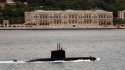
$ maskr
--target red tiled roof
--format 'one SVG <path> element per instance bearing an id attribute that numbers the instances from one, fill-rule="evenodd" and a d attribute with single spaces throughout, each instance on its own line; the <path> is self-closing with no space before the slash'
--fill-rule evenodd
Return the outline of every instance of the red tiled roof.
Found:
<path id="1" fill-rule="evenodd" d="M 4 8 L 6 4 L 5 2 L 0 2 L 0 8 Z"/>

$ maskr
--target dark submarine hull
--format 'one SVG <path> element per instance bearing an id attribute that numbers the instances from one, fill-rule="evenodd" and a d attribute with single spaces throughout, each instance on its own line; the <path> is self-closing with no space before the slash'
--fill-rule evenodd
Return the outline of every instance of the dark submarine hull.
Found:
<path id="1" fill-rule="evenodd" d="M 67 61 L 80 60 L 86 60 L 95 61 L 97 59 L 94 57 L 68 57 L 66 58 L 45 58 L 35 59 L 27 61 L 25 62 L 31 62 L 44 61 L 56 61 L 60 60 Z"/>
<path id="2" fill-rule="evenodd" d="M 96 59 L 96 58 L 91 56 L 89 57 L 66 57 L 65 50 L 62 50 L 64 49 L 60 47 L 60 43 L 57 43 L 57 50 L 55 50 L 51 51 L 51 58 L 47 58 L 33 59 L 25 62 L 31 62 L 44 61 L 59 61 L 60 60 L 67 61 L 80 60 L 86 60 L 95 61 Z"/>

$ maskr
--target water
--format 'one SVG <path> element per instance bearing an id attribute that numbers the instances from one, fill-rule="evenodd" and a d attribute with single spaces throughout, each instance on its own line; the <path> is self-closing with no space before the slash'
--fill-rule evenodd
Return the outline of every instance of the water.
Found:
<path id="1" fill-rule="evenodd" d="M 0 70 L 125 70 L 125 46 L 125 30 L 60 30 L 36 30 L 0 30 Z M 27 63 L 24 62 L 14 63 L 10 60 L 16 59 L 20 61 L 25 61 L 30 59 L 39 58 L 50 57 L 50 51 L 56 49 L 56 46 L 57 42 L 60 42 L 62 47 L 65 49 L 67 54 L 66 55 L 67 57 L 78 56 L 94 56 L 99 58 L 102 60 L 93 62 L 87 61 L 83 61 L 61 62 L 45 62 Z M 9 63 L 7 62 L 5 61 L 9 61 Z"/>

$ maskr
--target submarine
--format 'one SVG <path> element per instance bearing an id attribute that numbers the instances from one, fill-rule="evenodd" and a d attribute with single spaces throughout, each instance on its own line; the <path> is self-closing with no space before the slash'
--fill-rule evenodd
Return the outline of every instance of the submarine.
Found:
<path id="1" fill-rule="evenodd" d="M 44 61 L 61 61 L 59 60 L 63 61 L 67 61 L 80 60 L 86 60 L 95 61 L 96 59 L 96 57 L 88 56 L 90 57 L 66 57 L 65 50 L 64 49 L 60 47 L 60 43 L 57 43 L 57 50 L 55 50 L 51 51 L 51 57 L 49 58 L 44 58 L 34 59 L 26 61 L 27 62 L 31 62 Z"/>

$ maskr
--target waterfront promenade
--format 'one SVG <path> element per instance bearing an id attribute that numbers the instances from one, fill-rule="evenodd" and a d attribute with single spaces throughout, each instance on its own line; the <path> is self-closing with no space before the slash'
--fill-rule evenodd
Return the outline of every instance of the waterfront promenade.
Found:
<path id="1" fill-rule="evenodd" d="M 91 27 L 77 28 L 66 28 L 62 27 L 64 28 L 59 27 L 61 28 L 57 27 L 0 27 L 0 30 L 88 30 L 86 29 L 90 30 L 89 29 L 95 30 L 93 29 L 125 29 L 125 26 L 120 27 L 114 26 L 110 26 L 108 27 Z"/>
<path id="2" fill-rule="evenodd" d="M 51 25 L 53 26 L 49 25 L 32 25 L 18 24 L 10 25 L 6 25 L 2 24 L 4 25 L 0 25 L 0 30 L 78 30 L 91 29 L 125 29 L 125 25 L 118 25 L 120 26 L 116 25 L 117 26 L 111 25 L 100 25 L 88 26 L 76 25 L 76 27 L 70 26 L 69 24 L 69 27 L 62 25 L 55 25 L 57 26 Z"/>

